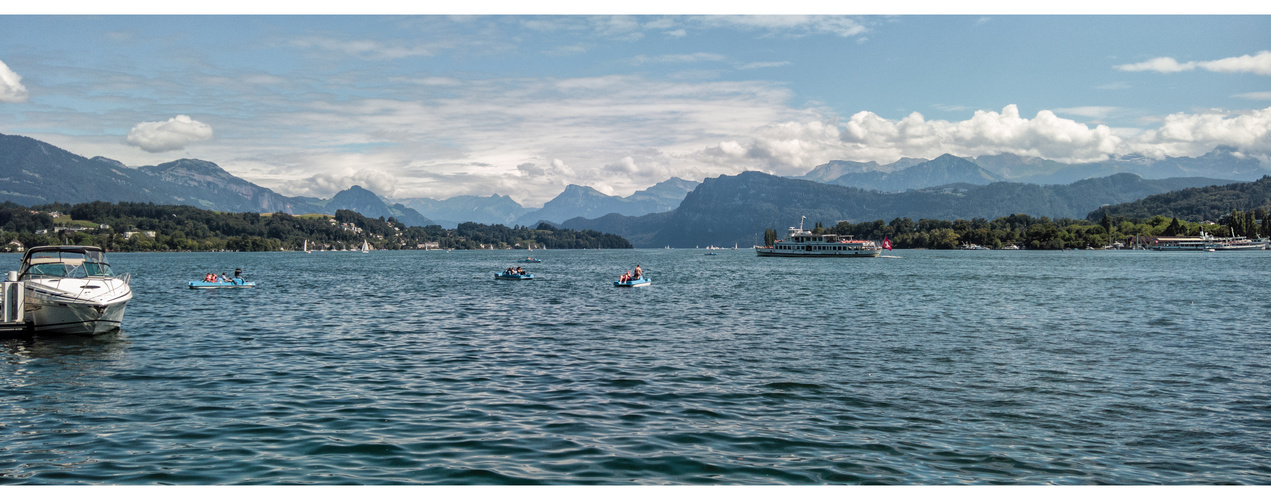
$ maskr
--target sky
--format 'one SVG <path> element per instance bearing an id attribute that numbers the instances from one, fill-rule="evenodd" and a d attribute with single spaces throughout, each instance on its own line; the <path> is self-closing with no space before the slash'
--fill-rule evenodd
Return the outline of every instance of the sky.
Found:
<path id="1" fill-rule="evenodd" d="M 1127 155 L 1198 156 L 1224 144 L 1266 161 L 1271 152 L 1271 15 L 605 15 L 282 15 L 0 15 L 0 133 L 30 136 L 84 156 L 105 156 L 135 167 L 192 157 L 213 162 L 235 175 L 289 196 L 326 197 L 356 184 L 390 198 L 510 195 L 525 206 L 539 206 L 573 183 L 622 197 L 674 176 L 695 180 L 753 170 L 798 176 L 830 160 L 875 161 L 1011 153 L 1071 162 L 1098 161 Z"/>

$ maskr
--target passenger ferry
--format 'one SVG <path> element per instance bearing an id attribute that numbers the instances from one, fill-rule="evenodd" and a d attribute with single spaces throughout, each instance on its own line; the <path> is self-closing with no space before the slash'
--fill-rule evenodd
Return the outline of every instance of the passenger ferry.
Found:
<path id="1" fill-rule="evenodd" d="M 784 257 L 878 257 L 884 249 L 872 240 L 856 240 L 850 235 L 841 236 L 836 234 L 815 234 L 803 229 L 803 218 L 801 222 L 799 228 L 789 227 L 789 234 L 785 240 L 777 240 L 771 247 L 755 247 L 757 255 L 763 257 L 767 256 Z"/>
<path id="2" fill-rule="evenodd" d="M 1204 232 L 1201 237 L 1157 237 L 1154 242 L 1148 245 L 1147 249 L 1158 251 L 1206 251 L 1209 243 L 1208 239 L 1204 237 Z"/>
<path id="3" fill-rule="evenodd" d="M 1199 237 L 1157 237 L 1155 243 L 1148 246 L 1149 249 L 1159 251 L 1223 251 L 1246 250 L 1265 250 L 1271 247 L 1271 240 L 1265 237 L 1256 239 L 1252 239 L 1245 237 L 1216 237 L 1202 231 Z"/>

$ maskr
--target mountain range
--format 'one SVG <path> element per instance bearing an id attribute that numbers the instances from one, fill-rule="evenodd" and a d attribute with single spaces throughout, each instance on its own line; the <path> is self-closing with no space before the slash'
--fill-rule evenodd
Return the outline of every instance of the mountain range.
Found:
<path id="1" fill-rule="evenodd" d="M 408 225 L 421 226 L 439 223 L 451 228 L 461 222 L 532 226 L 544 221 L 575 229 L 592 229 L 621 234 L 637 246 L 753 244 L 765 228 L 784 228 L 803 215 L 825 223 L 896 218 L 993 218 L 1019 212 L 1039 216 L 1079 218 L 1104 205 L 1124 203 L 1173 190 L 1257 179 L 1269 173 L 1256 158 L 1242 156 L 1234 148 L 1220 147 L 1200 157 L 1155 159 L 1128 157 L 1096 163 L 1072 164 L 1008 154 L 986 155 L 970 159 L 946 154 L 934 159 L 903 158 L 891 163 L 831 161 L 797 178 L 783 178 L 757 172 L 707 179 L 702 183 L 672 178 L 626 197 L 606 195 L 588 186 L 571 185 L 539 209 L 526 208 L 507 196 L 460 196 L 445 200 L 416 198 L 393 201 L 355 185 L 327 199 L 284 196 L 230 174 L 214 163 L 195 159 L 182 159 L 153 166 L 131 167 L 104 157 L 85 158 L 32 138 L 0 134 L 0 198 L 28 206 L 55 202 L 126 201 L 189 205 L 206 209 L 231 212 L 333 213 L 344 208 L 371 217 L 394 217 Z"/>
<path id="2" fill-rule="evenodd" d="M 284 196 L 230 174 L 214 163 L 195 159 L 182 159 L 153 166 L 130 168 L 120 162 L 102 157 L 86 158 L 34 139 L 20 136 L 0 134 L 0 199 L 29 206 L 57 202 L 73 204 L 94 201 L 118 202 L 122 201 L 185 205 L 226 212 L 285 212 L 294 214 L 317 213 L 333 214 L 338 209 L 354 210 L 368 217 L 394 217 L 408 225 L 426 226 L 433 223 L 417 211 L 401 205 L 389 205 L 367 190 L 354 186 L 328 200 Z"/>
<path id="3" fill-rule="evenodd" d="M 1017 213 L 1056 218 L 1083 218 L 1100 206 L 1136 200 L 1147 196 L 1186 188 L 1228 183 L 1224 180 L 1200 178 L 1145 179 L 1137 174 L 1121 174 L 1084 180 L 1068 185 L 1042 185 L 1007 182 L 995 182 L 985 185 L 961 183 L 896 193 L 889 193 L 781 177 L 758 172 L 745 172 L 738 175 L 707 179 L 684 199 L 678 208 L 670 212 L 634 217 L 613 214 L 595 219 L 576 218 L 565 221 L 561 226 L 572 229 L 590 229 L 622 235 L 637 247 L 674 247 L 751 245 L 761 243 L 763 231 L 768 228 L 781 229 L 797 224 L 802 216 L 808 216 L 808 225 L 819 221 L 830 227 L 843 219 L 856 222 L 909 217 L 915 220 L 926 218 L 950 220 L 979 218 L 992 219 Z"/>
<path id="4" fill-rule="evenodd" d="M 1146 179 L 1159 179 L 1179 177 L 1199 177 L 1237 181 L 1253 181 L 1271 173 L 1258 159 L 1239 154 L 1234 148 L 1221 146 L 1200 157 L 1167 157 L 1155 160 L 1138 155 L 1125 156 L 1114 160 L 1086 163 L 1067 163 L 1006 153 L 967 158 L 945 154 L 933 160 L 905 158 L 886 165 L 873 162 L 832 161 L 816 167 L 804 175 L 795 178 L 831 184 L 890 192 L 896 192 L 957 183 L 984 185 L 999 181 L 1041 184 L 1069 184 L 1086 179 L 1108 176 L 1119 173 L 1136 174 Z"/>
<path id="5" fill-rule="evenodd" d="M 118 161 L 102 157 L 87 158 L 28 137 L 0 134 L 0 199 L 30 206 L 55 202 L 124 201 L 188 205 L 206 209 L 231 212 L 285 212 L 294 214 L 315 213 L 333 214 L 338 209 L 354 210 L 368 217 L 394 217 L 411 227 L 438 224 L 453 228 L 461 222 L 513 225 L 535 225 L 542 220 L 557 223 L 573 217 L 596 217 L 611 213 L 638 215 L 672 210 L 699 183 L 673 178 L 626 197 L 610 196 L 585 186 L 569 185 L 562 193 L 539 209 L 525 208 L 507 196 L 460 196 L 445 200 L 422 198 L 389 200 L 357 185 L 340 192 L 329 199 L 284 196 L 233 175 L 211 162 L 194 159 L 182 159 L 154 166 L 129 167 Z"/>

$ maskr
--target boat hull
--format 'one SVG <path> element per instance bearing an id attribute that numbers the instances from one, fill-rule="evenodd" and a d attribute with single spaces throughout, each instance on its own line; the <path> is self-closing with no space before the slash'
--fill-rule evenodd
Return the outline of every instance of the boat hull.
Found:
<path id="1" fill-rule="evenodd" d="M 495 274 L 494 277 L 497 280 L 508 280 L 513 281 L 532 280 L 535 276 L 531 274 L 523 275 L 517 275 Z"/>
<path id="2" fill-rule="evenodd" d="M 1250 244 L 1248 245 L 1221 245 L 1210 247 L 1217 251 L 1257 251 L 1266 250 L 1266 246 L 1258 244 Z"/>
<path id="3" fill-rule="evenodd" d="M 26 291 L 24 312 L 34 332 L 93 335 L 111 332 L 121 328 L 127 302 L 131 299 L 131 292 L 109 301 L 79 300 L 71 300 L 49 293 L 45 290 L 28 286 Z"/>
<path id="4" fill-rule="evenodd" d="M 625 287 L 629 288 L 634 287 L 642 287 L 651 285 L 651 280 L 645 278 L 637 280 L 630 280 L 625 282 L 619 281 L 615 281 L 614 284 L 615 287 Z"/>

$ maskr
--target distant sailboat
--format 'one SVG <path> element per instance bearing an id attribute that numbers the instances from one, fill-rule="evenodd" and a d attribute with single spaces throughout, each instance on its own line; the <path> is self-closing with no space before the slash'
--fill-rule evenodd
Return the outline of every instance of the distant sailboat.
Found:
<path id="1" fill-rule="evenodd" d="M 304 246 L 303 249 L 304 253 L 309 254 L 311 253 L 311 250 L 308 249 L 307 242 L 307 238 L 304 242 Z"/>
<path id="2" fill-rule="evenodd" d="M 363 246 L 362 244 L 361 251 L 363 253 L 369 253 L 370 248 L 366 240 L 364 238 Z"/>

